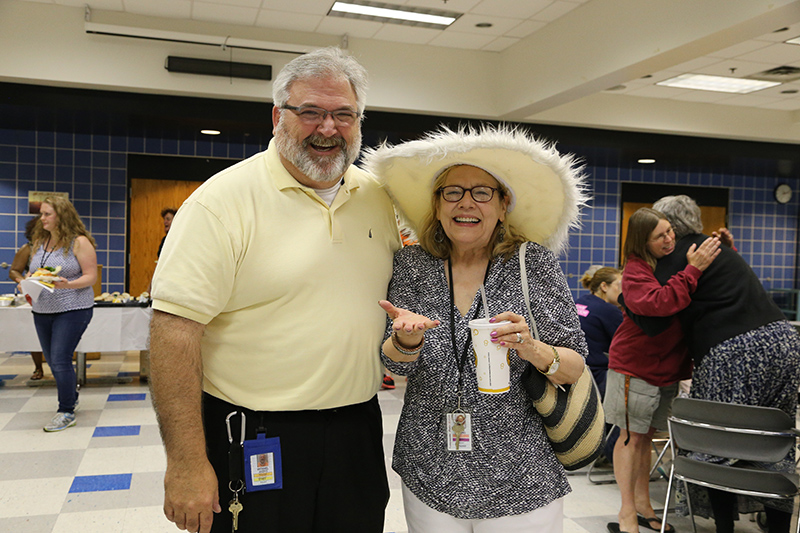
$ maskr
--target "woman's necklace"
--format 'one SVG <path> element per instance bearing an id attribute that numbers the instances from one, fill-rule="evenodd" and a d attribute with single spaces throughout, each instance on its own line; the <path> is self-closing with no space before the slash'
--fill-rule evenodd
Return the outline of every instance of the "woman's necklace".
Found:
<path id="1" fill-rule="evenodd" d="M 55 245 L 49 252 L 47 250 L 50 243 L 51 237 L 49 236 L 44 246 L 42 258 L 40 262 L 40 268 L 44 268 L 47 260 L 52 254 L 56 247 Z"/>

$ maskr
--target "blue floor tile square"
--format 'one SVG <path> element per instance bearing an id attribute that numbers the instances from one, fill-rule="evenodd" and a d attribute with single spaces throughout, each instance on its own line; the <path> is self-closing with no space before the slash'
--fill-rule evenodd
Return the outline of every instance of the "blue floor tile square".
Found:
<path id="1" fill-rule="evenodd" d="M 126 474 L 103 475 L 83 476 L 76 476 L 68 493 L 96 492 L 101 491 L 128 490 L 131 487 L 132 473 Z"/>
<path id="2" fill-rule="evenodd" d="M 12 380 L 14 379 L 19 375 L 15 374 L 6 374 L 4 375 L 0 375 L 0 380 Z"/>
<path id="3" fill-rule="evenodd" d="M 136 394 L 109 394 L 108 401 L 141 401 L 146 399 L 146 393 Z"/>
<path id="4" fill-rule="evenodd" d="M 134 436 L 139 435 L 141 426 L 137 425 L 131 426 L 104 426 L 96 427 L 92 437 L 102 437 L 125 436 Z"/>
<path id="5" fill-rule="evenodd" d="M 137 371 L 134 372 L 130 371 L 120 371 L 122 372 L 118 372 L 117 376 L 120 377 L 138 377 L 141 373 Z"/>

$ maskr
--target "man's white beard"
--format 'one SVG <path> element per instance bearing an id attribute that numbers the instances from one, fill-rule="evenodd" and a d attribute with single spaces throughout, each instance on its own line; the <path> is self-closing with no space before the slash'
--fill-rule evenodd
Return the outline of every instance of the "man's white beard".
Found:
<path id="1" fill-rule="evenodd" d="M 299 142 L 288 132 L 284 124 L 283 120 L 279 120 L 275 133 L 276 146 L 280 154 L 311 180 L 320 183 L 328 183 L 341 177 L 356 159 L 360 151 L 362 136 L 359 128 L 350 146 L 342 137 L 327 138 L 316 134 L 310 136 Z M 312 143 L 324 146 L 334 143 L 342 148 L 335 157 L 317 157 L 308 152 L 306 147 Z"/>

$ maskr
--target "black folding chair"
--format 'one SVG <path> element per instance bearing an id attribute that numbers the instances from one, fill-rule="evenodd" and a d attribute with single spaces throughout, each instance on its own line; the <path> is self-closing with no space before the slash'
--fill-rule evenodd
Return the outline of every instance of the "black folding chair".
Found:
<path id="1" fill-rule="evenodd" d="M 744 495 L 768 498 L 793 498 L 798 495 L 800 476 L 756 468 L 751 464 L 744 466 L 727 466 L 695 460 L 679 453 L 683 451 L 698 452 L 719 457 L 766 463 L 773 463 L 781 461 L 795 445 L 800 432 L 795 428 L 795 421 L 782 411 L 774 408 L 730 404 L 687 398 L 675 398 L 672 407 L 672 413 L 668 421 L 673 457 L 668 484 L 661 533 L 664 533 L 668 505 L 674 478 L 706 487 Z M 687 490 L 687 501 L 695 533 L 697 528 Z M 796 532 L 800 533 L 800 519 Z"/>

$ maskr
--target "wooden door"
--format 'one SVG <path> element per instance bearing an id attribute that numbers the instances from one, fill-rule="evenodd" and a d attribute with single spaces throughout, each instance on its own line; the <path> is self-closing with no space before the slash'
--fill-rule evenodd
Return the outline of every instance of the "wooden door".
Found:
<path id="1" fill-rule="evenodd" d="M 727 226 L 727 211 L 725 207 L 713 206 L 699 206 L 701 210 L 701 219 L 704 228 L 703 232 L 709 235 L 713 232 Z M 620 250 L 620 258 L 622 261 L 622 252 L 624 248 L 624 243 L 627 236 L 628 224 L 628 220 L 633 213 L 640 208 L 645 207 L 652 207 L 653 203 L 645 203 L 625 202 L 623 205 L 623 216 L 621 229 Z"/>
<path id="2" fill-rule="evenodd" d="M 142 179 L 131 179 L 129 250 L 129 281 L 128 292 L 135 297 L 149 289 L 156 264 L 158 247 L 164 235 L 163 219 L 160 214 L 164 208 L 172 207 L 177 210 L 183 202 L 202 182 L 198 181 Z"/>

